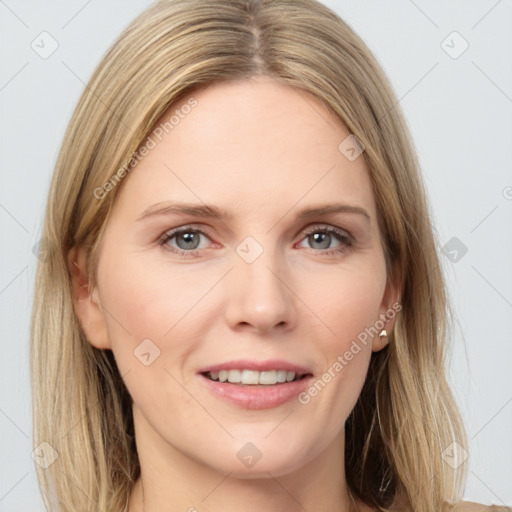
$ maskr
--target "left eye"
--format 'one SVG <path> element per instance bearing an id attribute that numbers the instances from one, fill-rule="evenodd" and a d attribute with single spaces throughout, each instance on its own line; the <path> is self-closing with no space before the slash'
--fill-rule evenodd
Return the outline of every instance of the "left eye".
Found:
<path id="1" fill-rule="evenodd" d="M 316 227 L 304 233 L 304 237 L 300 246 L 304 247 L 303 243 L 307 242 L 312 249 L 319 249 L 320 254 L 326 254 L 339 253 L 345 250 L 347 247 L 352 245 L 352 238 L 345 232 L 332 227 Z M 173 230 L 164 234 L 160 241 L 160 245 L 165 246 L 169 251 L 184 255 L 197 255 L 203 247 L 199 247 L 201 242 L 201 237 L 210 240 L 208 235 L 201 230 L 188 227 L 180 229 Z M 331 246 L 332 241 L 338 241 L 338 245 Z"/>
<path id="2" fill-rule="evenodd" d="M 308 242 L 314 248 L 322 250 L 334 248 L 330 246 L 333 239 L 339 241 L 332 252 L 340 252 L 352 244 L 352 240 L 348 234 L 342 231 L 332 227 L 324 227 L 322 228 L 315 228 L 306 233 L 304 240 Z"/>

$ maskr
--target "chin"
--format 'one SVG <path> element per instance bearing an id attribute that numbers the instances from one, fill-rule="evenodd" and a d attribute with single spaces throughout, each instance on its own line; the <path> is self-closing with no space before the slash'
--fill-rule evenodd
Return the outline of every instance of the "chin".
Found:
<path id="1" fill-rule="evenodd" d="M 302 461 L 293 460 L 295 461 L 285 460 L 279 461 L 273 460 L 265 463 L 261 460 L 252 467 L 242 468 L 240 463 L 236 464 L 226 465 L 226 467 L 220 468 L 216 467 L 217 472 L 220 469 L 224 473 L 229 473 L 231 477 L 237 478 L 243 480 L 267 479 L 271 477 L 279 477 L 294 473 L 294 472 L 299 470 L 306 464 Z"/>
<path id="2" fill-rule="evenodd" d="M 300 440 L 288 437 L 288 441 L 280 439 L 270 442 L 263 435 L 258 442 L 258 437 L 253 436 L 251 441 L 234 443 L 233 447 L 218 455 L 211 466 L 218 471 L 231 474 L 229 475 L 241 479 L 265 479 L 271 476 L 275 477 L 287 475 L 299 470 L 314 458 L 316 452 L 311 443 L 311 449 L 307 451 L 308 442 L 304 439 Z M 226 462 L 219 465 L 220 460 Z"/>

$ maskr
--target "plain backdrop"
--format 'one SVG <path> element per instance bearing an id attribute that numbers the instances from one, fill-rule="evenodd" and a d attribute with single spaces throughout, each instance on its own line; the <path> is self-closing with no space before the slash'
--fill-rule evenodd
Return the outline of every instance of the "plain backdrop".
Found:
<path id="1" fill-rule="evenodd" d="M 465 420 L 470 440 L 469 477 L 465 500 L 512 505 L 512 68 L 512 3 L 508 1 L 357 0 L 331 0 L 324 3 L 335 9 L 362 37 L 378 59 L 390 79 L 413 136 L 433 210 L 435 226 L 444 249 L 442 259 L 457 317 L 453 354 L 448 366 L 449 377 Z M 32 431 L 29 365 L 29 326 L 36 261 L 33 248 L 38 241 L 49 181 L 66 126 L 81 92 L 104 52 L 127 24 L 150 3 L 146 0 L 72 0 L 66 1 L 0 0 L 0 121 L 1 125 L 0 154 L 0 248 L 0 512 L 43 511 L 30 452 Z M 58 46 L 51 55 L 41 55 L 44 36 L 46 53 Z"/>

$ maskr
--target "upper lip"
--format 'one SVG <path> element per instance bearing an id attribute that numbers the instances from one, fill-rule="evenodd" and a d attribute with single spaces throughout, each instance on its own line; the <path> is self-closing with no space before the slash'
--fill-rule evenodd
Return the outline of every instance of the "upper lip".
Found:
<path id="1" fill-rule="evenodd" d="M 233 360 L 206 366 L 200 369 L 198 373 L 217 372 L 223 370 L 236 370 L 234 369 L 244 370 L 243 369 L 260 371 L 284 370 L 293 372 L 299 375 L 311 373 L 307 368 L 284 360 L 273 359 L 273 360 L 258 361 L 252 360 Z"/>

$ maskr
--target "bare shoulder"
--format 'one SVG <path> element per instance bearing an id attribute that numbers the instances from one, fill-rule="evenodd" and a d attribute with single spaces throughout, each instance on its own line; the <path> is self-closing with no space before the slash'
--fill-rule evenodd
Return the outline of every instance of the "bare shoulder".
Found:
<path id="1" fill-rule="evenodd" d="M 456 504 L 445 503 L 445 505 L 442 509 L 442 512 L 512 512 L 512 507 L 507 506 L 491 505 L 486 505 L 474 502 L 465 501 L 461 501 Z M 399 512 L 412 512 L 411 508 L 397 508 L 396 511 Z"/>
<path id="2" fill-rule="evenodd" d="M 447 509 L 447 512 L 512 512 L 512 507 L 505 506 L 491 505 L 485 505 L 473 502 L 466 501 L 462 501 L 455 505 L 452 505 L 451 508 Z"/>
<path id="3" fill-rule="evenodd" d="M 442 508 L 442 512 L 512 512 L 512 507 L 500 505 L 486 505 L 474 502 L 465 501 L 461 501 L 456 504 L 445 502 L 445 504 Z M 397 505 L 396 503 L 388 511 L 399 512 L 414 512 L 409 506 Z M 372 508 L 367 505 L 363 505 L 359 510 L 362 512 L 380 512 L 380 509 Z"/>

